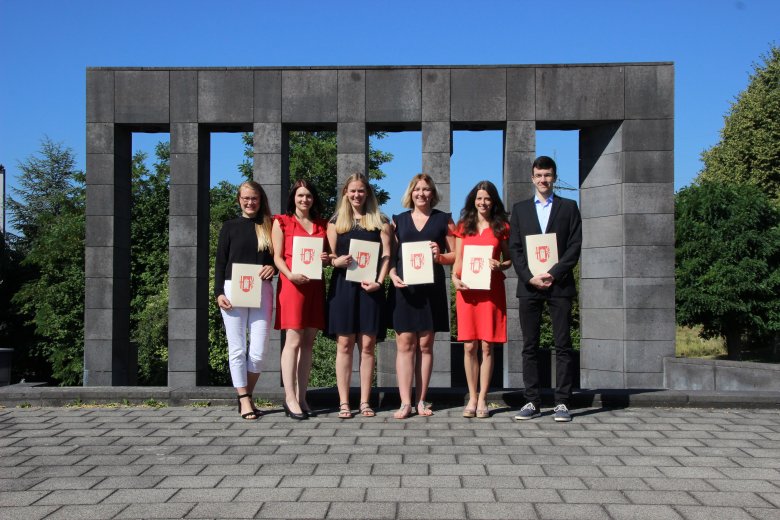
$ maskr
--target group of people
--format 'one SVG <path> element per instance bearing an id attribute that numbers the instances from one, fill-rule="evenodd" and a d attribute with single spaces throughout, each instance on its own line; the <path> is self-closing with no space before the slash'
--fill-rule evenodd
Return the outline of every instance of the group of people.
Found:
<path id="1" fill-rule="evenodd" d="M 424 173 L 413 176 L 401 200 L 407 211 L 388 219 L 382 213 L 367 177 L 353 173 L 343 185 L 335 214 L 329 219 L 323 218 L 317 189 L 305 180 L 296 180 L 289 193 L 285 214 L 272 216 L 263 187 L 251 180 L 240 184 L 237 200 L 242 216 L 225 222 L 219 236 L 216 259 L 215 294 L 223 316 L 228 343 L 231 377 L 238 394 L 238 412 L 244 420 L 258 419 L 262 413 L 254 407 L 252 392 L 260 374 L 270 334 L 273 294 L 271 279 L 279 271 L 274 328 L 285 331 L 280 368 L 285 392 L 284 410 L 287 416 L 302 421 L 313 413 L 306 399 L 315 336 L 320 329 L 337 340 L 336 371 L 340 419 L 352 418 L 355 412 L 348 399 L 355 344 L 360 349 L 360 401 L 356 412 L 366 418 L 376 415 L 369 401 L 375 361 L 375 346 L 389 328 L 396 330 L 396 372 L 401 404 L 394 417 L 402 420 L 413 414 L 432 416 L 431 404 L 426 399 L 433 368 L 435 332 L 448 332 L 450 322 L 445 265 L 452 265 L 451 275 L 456 294 L 458 340 L 464 342 L 464 364 L 469 394 L 463 417 L 489 418 L 486 396 L 493 370 L 493 345 L 507 342 L 505 278 L 503 271 L 513 266 L 518 276 L 517 293 L 523 339 L 522 354 L 526 404 L 514 418 L 521 421 L 539 416 L 541 407 L 537 363 L 541 315 L 546 301 L 552 318 L 557 356 L 557 384 L 553 416 L 556 421 L 570 421 L 568 407 L 574 377 L 570 334 L 571 304 L 576 292 L 572 271 L 580 255 L 581 223 L 576 203 L 552 193 L 557 174 L 555 161 L 542 155 L 531 165 L 534 198 L 514 204 L 510 218 L 493 183 L 481 180 L 469 193 L 457 224 L 449 214 L 435 209 L 440 197 L 433 179 Z M 324 282 L 292 271 L 294 237 L 323 239 L 321 262 L 334 268 L 326 296 Z M 234 306 L 230 303 L 231 270 L 233 263 L 257 264 L 262 294 L 260 308 Z M 427 242 L 433 264 L 433 283 L 413 284 L 404 282 L 404 263 L 397 252 L 406 244 Z M 491 275 L 489 289 L 471 289 L 462 279 L 465 245 L 489 246 L 493 251 L 487 263 Z M 545 273 L 533 275 L 528 265 L 526 236 L 554 232 L 559 258 Z M 379 254 L 375 273 L 358 282 L 347 280 L 347 271 L 358 260 L 349 253 L 353 239 L 378 243 Z M 386 295 L 384 281 L 389 277 L 392 285 Z"/>

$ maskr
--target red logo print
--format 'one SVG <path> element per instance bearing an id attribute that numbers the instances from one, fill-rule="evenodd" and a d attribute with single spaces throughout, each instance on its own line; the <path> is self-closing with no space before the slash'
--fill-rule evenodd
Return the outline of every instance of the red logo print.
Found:
<path id="1" fill-rule="evenodd" d="M 240 287 L 243 292 L 250 292 L 254 284 L 254 277 L 250 275 L 243 275 L 240 279 Z"/>
<path id="2" fill-rule="evenodd" d="M 357 257 L 357 261 L 359 268 L 364 268 L 368 266 L 370 261 L 370 253 L 361 251 L 362 252 L 359 252 Z"/>
<path id="3" fill-rule="evenodd" d="M 472 258 L 470 262 L 470 266 L 471 270 L 472 273 L 476 274 L 480 273 L 484 266 L 484 258 Z"/>
<path id="4" fill-rule="evenodd" d="M 310 248 L 306 248 L 301 251 L 300 256 L 301 254 L 301 261 L 306 265 L 310 265 L 314 258 L 314 249 Z"/>
<path id="5" fill-rule="evenodd" d="M 550 250 L 549 246 L 537 246 L 535 254 L 538 261 L 544 264 L 549 259 L 550 255 Z"/>
<path id="6" fill-rule="evenodd" d="M 415 270 L 419 270 L 423 268 L 424 262 L 424 253 L 413 253 L 411 256 L 411 262 L 412 266 Z"/>

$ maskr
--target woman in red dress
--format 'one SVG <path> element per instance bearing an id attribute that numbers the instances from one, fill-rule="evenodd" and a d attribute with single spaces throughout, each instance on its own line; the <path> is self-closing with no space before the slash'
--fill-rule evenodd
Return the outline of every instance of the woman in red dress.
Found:
<path id="1" fill-rule="evenodd" d="M 274 249 L 274 262 L 280 274 L 277 295 L 275 328 L 286 330 L 286 339 L 281 355 L 281 370 L 285 393 L 284 409 L 287 415 L 298 420 L 305 419 L 312 415 L 306 397 L 312 361 L 312 350 L 317 331 L 324 329 L 324 280 L 310 279 L 303 274 L 291 272 L 294 236 L 322 238 L 323 242 L 322 263 L 329 262 L 326 238 L 327 220 L 320 218 L 320 201 L 314 186 L 302 178 L 294 183 L 288 198 L 286 215 L 276 215 L 273 223 L 272 238 Z"/>
<path id="2" fill-rule="evenodd" d="M 452 274 L 452 281 L 457 291 L 456 304 L 458 331 L 458 340 L 464 342 L 464 365 L 469 391 L 469 401 L 463 412 L 463 416 L 469 418 L 489 418 L 486 398 L 494 366 L 492 348 L 494 343 L 505 343 L 507 338 L 506 325 L 506 297 L 504 283 L 505 275 L 501 272 L 511 266 L 508 244 L 509 233 L 508 216 L 494 184 L 488 181 L 481 181 L 469 192 L 456 229 L 455 262 Z M 472 267 L 463 265 L 463 251 L 465 245 L 492 246 L 492 254 L 488 261 L 491 277 L 490 290 L 471 290 L 461 279 L 462 270 Z M 481 349 L 482 362 L 480 367 L 478 354 Z"/>

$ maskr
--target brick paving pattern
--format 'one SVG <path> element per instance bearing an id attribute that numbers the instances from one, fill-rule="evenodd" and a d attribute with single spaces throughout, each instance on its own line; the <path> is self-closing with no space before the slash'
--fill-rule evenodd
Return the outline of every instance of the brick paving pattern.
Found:
<path id="1" fill-rule="evenodd" d="M 375 418 L 339 419 L 331 412 L 303 422 L 294 422 L 275 409 L 258 421 L 242 421 L 231 407 L 160 408 L 0 408 L 0 519 L 264 518 L 269 519 L 600 519 L 705 520 L 780 519 L 780 410 L 631 408 L 576 410 L 572 423 L 554 423 L 548 411 L 543 417 L 521 423 L 512 420 L 515 411 L 500 408 L 489 420 L 462 419 L 460 407 L 437 411 L 433 417 L 396 421 L 386 409 Z"/>

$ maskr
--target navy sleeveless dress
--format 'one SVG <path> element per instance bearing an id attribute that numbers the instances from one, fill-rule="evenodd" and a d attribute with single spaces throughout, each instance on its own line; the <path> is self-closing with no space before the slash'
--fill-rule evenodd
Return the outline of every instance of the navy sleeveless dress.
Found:
<path id="1" fill-rule="evenodd" d="M 365 334 L 375 336 L 381 341 L 386 335 L 384 312 L 386 307 L 384 287 L 374 292 L 366 292 L 359 283 L 346 280 L 346 269 L 334 267 L 328 294 L 328 335 L 332 337 L 340 335 Z M 335 255 L 340 256 L 349 254 L 350 239 L 356 239 L 380 243 L 380 259 L 383 254 L 380 235 L 380 230 L 368 231 L 356 224 L 351 231 L 337 235 Z M 377 269 L 382 264 L 380 260 Z"/>
<path id="2" fill-rule="evenodd" d="M 398 332 L 421 332 L 426 331 L 449 332 L 449 308 L 447 298 L 448 285 L 443 266 L 439 264 L 434 264 L 434 283 L 408 286 L 402 289 L 391 287 L 390 294 L 390 304 L 392 308 L 392 326 Z M 448 225 L 451 218 L 449 213 L 434 209 L 422 230 L 418 231 L 414 225 L 410 211 L 392 217 L 396 227 L 395 233 L 400 247 L 404 242 L 432 241 L 437 243 L 441 252 L 447 252 L 446 237 L 448 233 Z M 403 279 L 403 268 L 401 259 L 397 258 L 395 267 L 399 277 Z"/>

